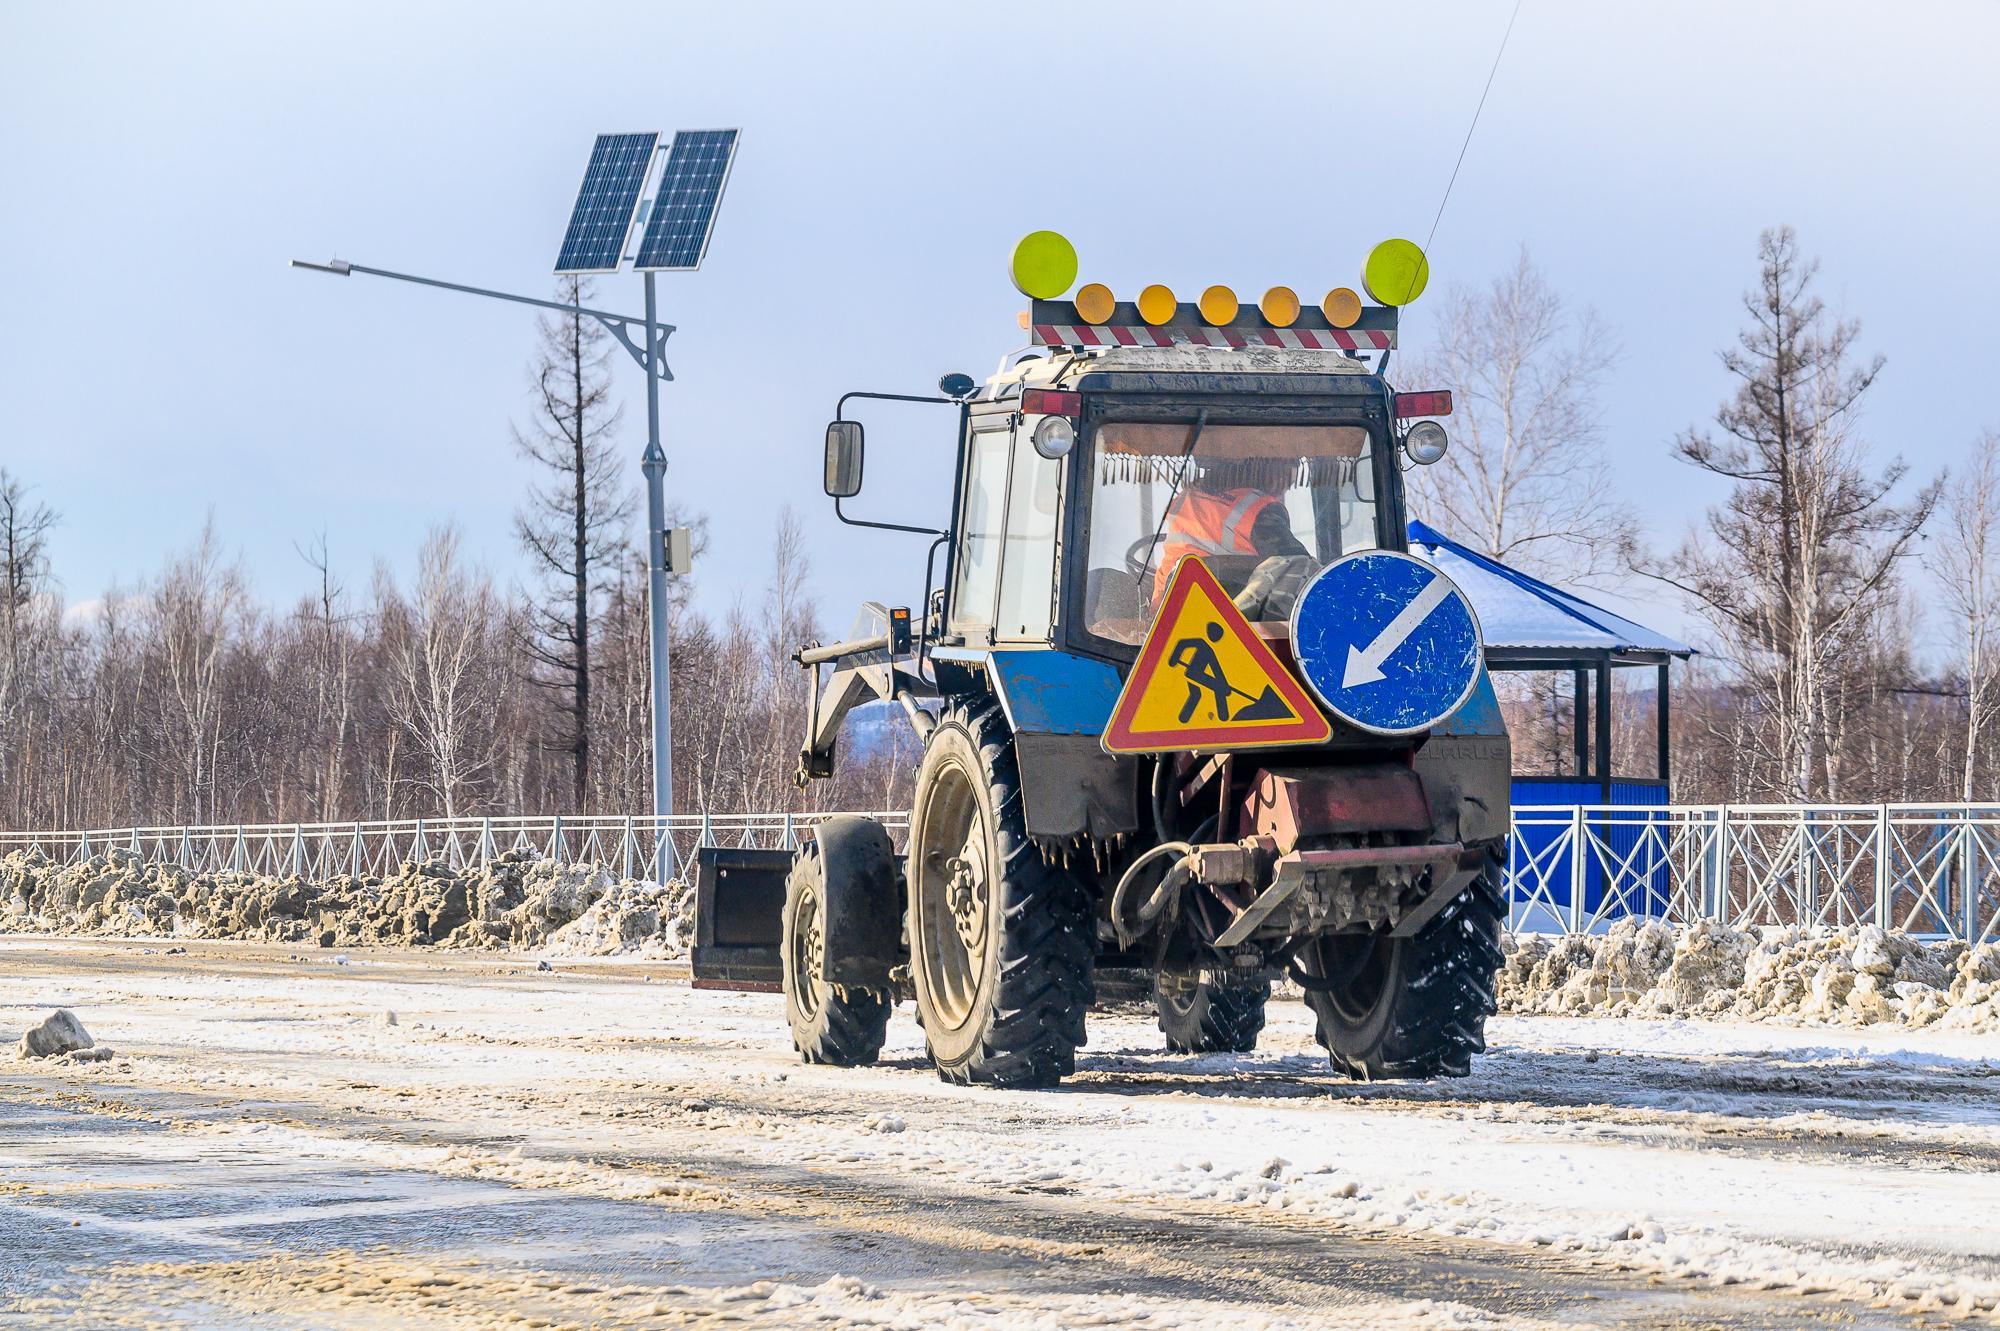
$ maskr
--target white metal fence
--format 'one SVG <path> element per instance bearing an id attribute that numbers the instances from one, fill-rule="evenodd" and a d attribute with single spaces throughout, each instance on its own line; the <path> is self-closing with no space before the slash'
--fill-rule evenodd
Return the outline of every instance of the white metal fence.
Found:
<path id="1" fill-rule="evenodd" d="M 1679 922 L 1705 919 L 1737 925 L 1867 923 L 1977 942 L 2000 937 L 2000 805 L 1886 805 L 1586 807 L 1517 805 L 1507 874 L 1514 927 L 1545 931 L 1592 932 L 1630 914 Z M 458 866 L 482 864 L 508 851 L 526 847 L 538 857 L 599 863 L 625 878 L 682 877 L 700 846 L 791 847 L 822 814 L 716 814 L 703 816 L 414 819 L 372 822 L 133 828 L 50 832 L 0 832 L 0 853 L 35 848 L 60 863 L 78 862 L 115 847 L 198 871 L 227 870 L 314 878 L 392 874 L 406 861 L 439 858 Z M 872 814 L 900 834 L 905 813 Z"/>
<path id="2" fill-rule="evenodd" d="M 677 878 L 691 871 L 694 851 L 703 846 L 793 848 L 804 831 L 829 813 L 654 816 L 466 817 L 330 823 L 153 827 L 42 832 L 0 832 L 0 853 L 34 849 L 61 863 L 74 863 L 116 847 L 198 872 L 229 871 L 323 879 L 349 875 L 393 876 L 404 862 L 439 859 L 455 867 L 481 866 L 511 851 L 526 848 L 539 858 L 600 864 L 624 878 Z M 907 824 L 906 812 L 869 813 L 898 833 Z"/>
<path id="3" fill-rule="evenodd" d="M 1867 924 L 1977 942 L 2000 936 L 2000 805 L 1748 805 L 1628 807 L 1516 806 L 1508 876 L 1515 926 L 1540 931 L 1587 932 L 1629 914 L 1684 922 L 1703 919 L 1740 926 L 1782 924 L 1837 926 Z"/>

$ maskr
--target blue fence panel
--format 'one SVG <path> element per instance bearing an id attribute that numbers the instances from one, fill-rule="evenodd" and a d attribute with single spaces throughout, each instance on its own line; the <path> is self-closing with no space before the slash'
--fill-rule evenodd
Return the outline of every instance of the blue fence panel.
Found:
<path id="1" fill-rule="evenodd" d="M 1664 838 L 1643 815 L 1585 814 L 1582 919 L 1602 913 L 1607 922 L 1632 914 L 1663 917 L 1669 910 L 1670 877 Z M 1513 855 L 1548 866 L 1541 876 L 1557 906 L 1567 914 L 1572 909 L 1570 885 L 1575 881 L 1572 858 L 1578 847 L 1556 845 L 1569 831 L 1569 825 L 1541 819 L 1515 828 Z M 1601 806 L 1605 801 L 1600 781 L 1517 776 L 1512 783 L 1512 803 L 1516 806 Z M 1657 780 L 1612 780 L 1610 805 L 1620 808 L 1666 808 L 1669 789 Z M 1616 868 L 1615 878 L 1624 888 L 1606 909 L 1606 859 Z M 1517 904 L 1524 899 L 1517 888 Z"/>

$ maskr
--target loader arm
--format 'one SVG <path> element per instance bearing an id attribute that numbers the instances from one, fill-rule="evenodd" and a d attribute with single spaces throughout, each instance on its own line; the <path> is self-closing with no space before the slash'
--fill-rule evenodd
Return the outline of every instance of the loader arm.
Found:
<path id="1" fill-rule="evenodd" d="M 844 720 L 856 707 L 874 700 L 899 702 L 919 739 L 926 738 L 934 720 L 918 703 L 919 699 L 938 696 L 936 687 L 914 667 L 908 610 L 889 610 L 874 602 L 863 610 L 863 618 L 880 622 L 882 632 L 824 645 L 812 644 L 800 649 L 792 659 L 814 674 L 814 686 L 809 695 L 805 742 L 801 751 L 797 782 L 802 788 L 809 780 L 831 777 L 839 731 Z"/>

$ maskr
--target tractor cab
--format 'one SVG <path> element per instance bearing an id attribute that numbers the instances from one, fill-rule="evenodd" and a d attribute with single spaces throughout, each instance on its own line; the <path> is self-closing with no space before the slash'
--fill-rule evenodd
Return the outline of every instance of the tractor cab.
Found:
<path id="1" fill-rule="evenodd" d="M 1402 510 L 1389 403 L 1378 379 L 1340 352 L 1279 352 L 1260 355 L 1186 347 L 1068 351 L 1023 363 L 993 381 L 968 416 L 954 562 L 942 626 L 945 638 L 967 646 L 1033 640 L 1112 661 L 1128 661 L 1145 635 L 1176 563 L 1198 554 L 1249 617 L 1281 636 L 1300 585 L 1312 572 L 1347 553 L 1400 544 Z"/>

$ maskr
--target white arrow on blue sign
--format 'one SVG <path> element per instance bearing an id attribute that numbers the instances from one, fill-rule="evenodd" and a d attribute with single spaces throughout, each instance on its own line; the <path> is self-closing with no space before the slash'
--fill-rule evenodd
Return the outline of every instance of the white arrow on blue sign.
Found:
<path id="1" fill-rule="evenodd" d="M 1363 551 L 1338 560 L 1318 573 L 1299 597 L 1292 618 L 1292 643 L 1304 680 L 1333 713 L 1361 729 L 1386 736 L 1421 732 L 1447 719 L 1474 691 L 1482 666 L 1482 641 L 1475 614 L 1462 591 L 1434 567 L 1400 551 Z"/>

